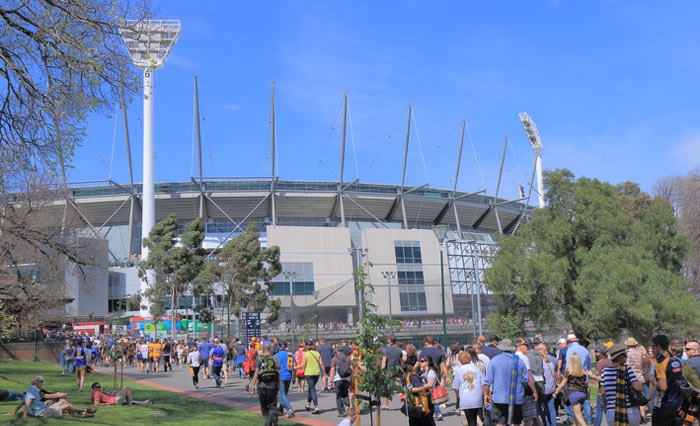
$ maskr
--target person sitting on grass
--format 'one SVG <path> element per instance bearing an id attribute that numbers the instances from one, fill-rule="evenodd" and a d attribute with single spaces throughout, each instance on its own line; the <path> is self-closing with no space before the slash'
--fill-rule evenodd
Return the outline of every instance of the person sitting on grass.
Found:
<path id="1" fill-rule="evenodd" d="M 48 418 L 61 418 L 64 412 L 82 417 L 92 417 L 98 409 L 91 408 L 79 409 L 66 399 L 67 395 L 65 392 L 61 392 L 47 393 L 42 389 L 44 380 L 42 376 L 37 376 L 32 379 L 31 384 L 25 395 L 24 401 L 19 403 L 15 409 L 5 415 L 15 415 L 24 406 L 24 411 L 21 419 L 26 420 L 28 414 L 33 417 Z"/>
<path id="2" fill-rule="evenodd" d="M 95 382 L 91 385 L 92 393 L 92 399 L 95 405 L 140 405 L 151 404 L 154 402 L 150 400 L 139 401 L 133 399 L 132 390 L 128 387 L 124 387 L 116 395 L 111 395 L 102 392 L 101 386 L 99 382 Z"/>
<path id="3" fill-rule="evenodd" d="M 20 401 L 24 399 L 24 394 L 4 389 L 0 389 L 0 402 L 16 401 Z"/>

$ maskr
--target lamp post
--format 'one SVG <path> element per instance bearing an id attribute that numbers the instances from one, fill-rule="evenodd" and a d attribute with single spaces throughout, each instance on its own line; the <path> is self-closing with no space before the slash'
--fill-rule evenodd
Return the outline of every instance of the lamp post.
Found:
<path id="1" fill-rule="evenodd" d="M 445 293 L 444 270 L 443 247 L 443 243 L 445 239 L 448 229 L 448 225 L 437 225 L 433 226 L 433 230 L 437 239 L 438 239 L 440 248 L 440 264 L 441 286 L 442 317 L 443 340 L 442 343 L 443 347 L 446 347 L 447 343 L 446 311 L 445 300 Z"/>
<path id="2" fill-rule="evenodd" d="M 318 328 L 319 330 L 319 321 L 318 304 L 318 300 L 320 293 L 320 292 L 316 290 L 317 291 L 313 291 L 313 295 L 315 299 L 316 322 L 315 326 L 316 330 L 316 341 L 318 341 L 319 337 Z"/>
<path id="3" fill-rule="evenodd" d="M 284 276 L 289 280 L 290 292 L 290 324 L 291 330 L 290 334 L 291 340 L 291 347 L 295 347 L 294 336 L 295 329 L 294 310 L 294 303 L 293 298 L 294 294 L 293 289 L 293 279 L 296 277 L 297 273 L 293 271 L 289 271 L 287 272 L 283 272 Z"/>
<path id="4" fill-rule="evenodd" d="M 391 279 L 395 277 L 397 272 L 393 271 L 382 271 L 381 274 L 387 281 L 388 291 L 388 297 L 389 319 L 393 319 L 392 316 L 392 302 L 391 283 Z"/>

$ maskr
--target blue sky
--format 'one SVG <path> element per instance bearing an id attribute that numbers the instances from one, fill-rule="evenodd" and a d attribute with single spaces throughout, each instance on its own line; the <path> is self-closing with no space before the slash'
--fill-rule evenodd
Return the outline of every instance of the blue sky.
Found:
<path id="1" fill-rule="evenodd" d="M 277 173 L 282 180 L 339 180 L 343 92 L 350 94 L 344 181 L 400 184 L 409 103 L 414 107 L 405 184 L 452 189 L 462 120 L 466 118 L 470 134 L 465 138 L 458 190 L 469 192 L 484 189 L 493 196 L 505 136 L 510 137 L 500 195 L 517 199 L 518 184 L 528 185 L 535 158 L 517 115 L 526 110 L 538 126 L 544 146 L 542 155 L 544 168 L 569 168 L 574 174 L 616 183 L 631 179 L 649 192 L 660 177 L 686 174 L 700 164 L 700 34 L 697 30 L 700 3 L 691 1 L 401 1 L 267 1 L 263 2 L 164 0 L 154 2 L 162 19 L 181 19 L 182 33 L 164 68 L 155 72 L 155 182 L 186 181 L 198 173 L 193 153 L 193 76 L 198 76 L 204 176 L 270 176 L 270 101 L 272 80 L 276 82 Z M 121 112 L 112 117 L 91 117 L 87 141 L 76 152 L 71 181 L 111 179 L 128 184 Z M 141 182 L 142 102 L 136 98 L 128 108 L 135 181 Z"/>

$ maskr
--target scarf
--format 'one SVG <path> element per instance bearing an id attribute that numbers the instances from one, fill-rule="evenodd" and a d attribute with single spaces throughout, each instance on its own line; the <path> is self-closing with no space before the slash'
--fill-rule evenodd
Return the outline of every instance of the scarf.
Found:
<path id="1" fill-rule="evenodd" d="M 518 364 L 518 356 L 514 354 L 513 357 L 513 367 L 511 373 L 509 392 L 508 415 L 508 424 L 513 424 L 513 419 L 514 411 L 516 396 L 516 389 L 518 382 L 517 378 Z"/>
<path id="2" fill-rule="evenodd" d="M 626 365 L 621 365 L 617 367 L 615 397 L 614 426 L 623 426 L 628 425 L 626 390 L 627 374 L 627 369 Z"/>

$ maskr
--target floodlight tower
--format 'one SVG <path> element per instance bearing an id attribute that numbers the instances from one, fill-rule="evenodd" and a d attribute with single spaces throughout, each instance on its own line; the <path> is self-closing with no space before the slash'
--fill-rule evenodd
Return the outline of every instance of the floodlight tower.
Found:
<path id="1" fill-rule="evenodd" d="M 545 208 L 544 192 L 542 170 L 542 162 L 541 158 L 542 144 L 538 130 L 534 122 L 525 111 L 519 114 L 519 117 L 530 142 L 532 148 L 536 155 L 536 160 L 535 167 L 538 190 L 538 208 Z"/>
<path id="2" fill-rule="evenodd" d="M 154 175 L 153 170 L 154 157 L 153 140 L 153 71 L 162 67 L 180 34 L 181 25 L 179 20 L 148 20 L 144 21 L 127 21 L 127 25 L 119 31 L 135 66 L 143 70 L 143 159 L 142 208 L 141 259 L 145 260 L 148 255 L 148 249 L 143 246 L 143 239 L 147 237 L 155 223 Z M 153 274 L 149 272 L 147 281 L 142 281 L 141 290 L 145 290 L 153 280 Z M 141 304 L 141 315 L 146 316 L 149 312 L 149 305 L 146 301 Z"/>

